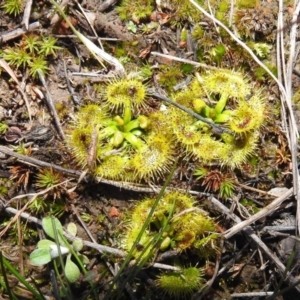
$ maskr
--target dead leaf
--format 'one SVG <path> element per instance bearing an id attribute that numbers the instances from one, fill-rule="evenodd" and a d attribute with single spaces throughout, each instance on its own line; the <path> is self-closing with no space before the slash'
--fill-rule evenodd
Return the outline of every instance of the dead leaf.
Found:
<path id="1" fill-rule="evenodd" d="M 120 213 L 116 207 L 112 206 L 109 214 L 110 217 L 117 217 L 121 214 Z"/>

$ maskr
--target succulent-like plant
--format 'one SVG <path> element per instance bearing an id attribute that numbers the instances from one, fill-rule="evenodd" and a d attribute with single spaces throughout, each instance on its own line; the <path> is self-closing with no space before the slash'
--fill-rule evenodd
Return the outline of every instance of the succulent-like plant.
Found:
<path id="1" fill-rule="evenodd" d="M 76 239 L 70 246 L 63 237 L 63 228 L 60 222 L 55 218 L 49 217 L 45 217 L 42 221 L 42 225 L 44 230 L 48 236 L 55 240 L 55 237 L 57 237 L 58 244 L 48 239 L 40 240 L 37 245 L 37 249 L 33 251 L 30 255 L 29 259 L 32 264 L 37 266 L 44 265 L 59 258 L 59 256 L 66 256 L 66 262 L 64 268 L 64 272 L 68 281 L 70 282 L 74 282 L 78 280 L 80 276 L 80 271 L 78 267 L 71 259 L 72 253 L 77 255 L 76 259 L 80 259 L 81 264 L 85 264 L 88 263 L 88 259 L 85 255 L 79 254 L 83 247 L 83 243 L 81 239 Z M 67 230 L 71 235 L 76 236 L 77 232 L 77 226 L 73 223 L 69 223 L 67 229 Z"/>

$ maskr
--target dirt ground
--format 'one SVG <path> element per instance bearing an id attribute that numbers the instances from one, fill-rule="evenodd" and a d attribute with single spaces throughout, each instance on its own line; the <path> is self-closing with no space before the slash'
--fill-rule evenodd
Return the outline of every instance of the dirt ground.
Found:
<path id="1" fill-rule="evenodd" d="M 297 136 L 299 113 L 299 87 L 298 30 L 295 31 L 296 51 L 292 54 L 293 14 L 296 10 L 291 2 L 283 1 L 283 29 L 278 27 L 280 1 L 259 1 L 255 4 L 239 0 L 232 8 L 229 1 L 198 1 L 204 8 L 227 26 L 239 40 L 243 41 L 283 84 L 281 89 L 275 81 L 220 25 L 206 16 L 189 3 L 185 11 L 179 1 L 173 0 L 164 2 L 146 0 L 130 1 L 61 1 L 60 6 L 65 10 L 67 22 L 50 1 L 22 1 L 20 14 L 8 13 L 7 4 L 19 1 L 3 0 L 0 7 L 0 250 L 4 258 L 31 284 L 35 281 L 44 299 L 145 299 L 299 299 L 299 270 L 300 248 L 297 236 L 299 211 L 298 192 L 298 153 Z M 148 116 L 172 106 L 162 98 L 175 99 L 181 91 L 192 89 L 193 80 L 215 70 L 221 73 L 223 69 L 233 70 L 246 78 L 252 89 L 246 97 L 247 102 L 258 90 L 263 100 L 264 118 L 254 150 L 249 151 L 241 163 L 230 165 L 230 157 L 226 161 L 201 159 L 195 154 L 194 146 L 184 148 L 178 141 L 168 150 L 177 156 L 149 175 L 145 175 L 146 160 L 140 170 L 127 171 L 128 177 L 119 174 L 109 176 L 95 171 L 106 158 L 97 159 L 97 138 L 92 138 L 97 126 L 85 142 L 84 159 L 80 148 L 70 142 L 70 137 L 79 125 L 77 112 L 89 105 L 99 105 L 99 110 L 107 108 L 106 95 L 109 85 L 125 77 L 127 81 L 135 79 L 143 83 L 147 90 L 147 105 L 132 108 L 132 119 L 139 115 Z M 132 210 L 145 198 L 156 198 L 175 165 L 167 190 L 192 195 L 195 207 L 199 207 L 213 220 L 218 237 L 215 242 L 209 242 L 213 255 L 202 256 L 192 247 L 183 250 L 175 247 L 176 239 L 163 251 L 158 247 L 142 266 L 126 254 L 128 250 L 121 241 L 133 225 Z M 80 252 L 87 257 L 86 270 L 75 282 L 68 282 L 60 267 L 60 278 L 55 274 L 53 264 L 35 266 L 30 260 L 30 255 L 36 248 L 38 241 L 46 237 L 40 221 L 50 215 L 57 217 L 65 228 L 71 221 L 77 225 L 77 236 L 86 242 Z M 176 267 L 201 269 L 203 283 L 193 288 L 191 280 L 182 290 L 175 284 L 164 289 L 158 280 L 169 268 L 174 271 Z M 15 275 L 0 262 L 0 299 L 35 299 L 33 294 L 21 284 Z M 105 53 L 109 59 L 100 59 L 94 56 L 73 32 L 72 26 Z M 218 142 L 229 127 L 217 122 L 213 139 Z M 124 138 L 116 149 L 107 151 L 118 157 L 130 142 Z M 162 133 L 168 137 L 168 131 L 163 129 L 163 121 L 156 119 Z M 127 92 L 133 99 L 138 88 L 134 86 Z M 185 119 L 181 117 L 172 126 L 181 127 Z M 28 18 L 23 18 L 25 4 L 30 8 Z M 6 288 L 6 279 L 15 298 L 11 298 Z M 189 277 L 182 274 L 180 278 L 183 287 Z M 120 109 L 119 104 L 112 104 L 114 112 Z M 217 149 L 207 146 L 210 153 L 217 153 Z M 134 247 L 139 251 L 143 246 L 141 241 Z M 247 134 L 238 136 L 242 144 Z M 131 144 L 128 157 L 135 151 Z M 55 46 L 49 42 L 49 37 L 55 39 Z M 230 110 L 236 103 L 230 98 Z M 39 66 L 36 58 L 44 59 Z M 292 60 L 292 72 L 287 68 Z M 35 66 L 44 72 L 34 72 Z M 250 122 L 247 115 L 244 127 Z M 278 42 L 285 51 L 280 52 Z M 152 231 L 153 223 L 146 230 Z M 156 232 L 164 232 L 166 226 Z M 89 121 L 94 116 L 85 116 Z"/>

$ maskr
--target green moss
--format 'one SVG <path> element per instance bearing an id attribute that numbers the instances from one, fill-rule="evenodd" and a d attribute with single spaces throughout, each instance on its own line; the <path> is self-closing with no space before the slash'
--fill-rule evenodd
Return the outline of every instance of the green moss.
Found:
<path id="1" fill-rule="evenodd" d="M 242 9 L 248 9 L 255 8 L 257 4 L 257 1 L 249 0 L 237 0 L 235 6 L 236 4 L 237 8 Z"/>
<path id="2" fill-rule="evenodd" d="M 48 73 L 49 69 L 48 64 L 48 56 L 56 56 L 56 51 L 62 48 L 55 45 L 57 41 L 56 39 L 50 36 L 48 37 L 38 37 L 32 34 L 22 36 L 21 42 L 12 47 L 7 48 L 1 53 L 1 57 L 8 63 L 13 66 L 24 69 L 24 68 L 29 67 L 29 73 L 32 77 L 37 78 L 38 76 L 38 71 L 41 71 L 44 75 Z"/>
<path id="3" fill-rule="evenodd" d="M 141 20 L 145 19 L 151 15 L 151 14 L 154 10 L 155 1 L 151 0 L 138 0 L 133 3 L 131 0 L 122 0 L 119 7 L 117 7 L 117 12 L 118 12 L 121 19 L 122 20 L 127 21 L 132 20 L 137 23 Z"/>
<path id="4" fill-rule="evenodd" d="M 178 64 L 174 64 L 176 65 L 167 66 L 165 65 L 161 66 L 159 71 L 157 74 L 158 83 L 165 89 L 170 92 L 173 91 L 173 87 L 179 82 L 183 79 L 183 74 Z"/>
<path id="5" fill-rule="evenodd" d="M 193 39 L 198 40 L 202 38 L 203 38 L 204 34 L 205 34 L 205 30 L 198 24 L 196 24 L 193 29 L 192 34 Z"/>
<path id="6" fill-rule="evenodd" d="M 15 16 L 19 15 L 24 9 L 25 2 L 23 1 L 25 0 L 4 0 L 2 5 L 1 6 L 7 14 Z"/>

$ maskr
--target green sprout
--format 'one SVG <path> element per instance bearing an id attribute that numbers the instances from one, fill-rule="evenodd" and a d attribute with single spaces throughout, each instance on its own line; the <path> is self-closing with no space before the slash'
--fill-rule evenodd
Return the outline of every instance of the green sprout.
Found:
<path id="1" fill-rule="evenodd" d="M 4 0 L 4 4 L 0 7 L 4 8 L 5 13 L 16 16 L 20 14 L 23 10 L 24 6 L 24 1 L 22 0 Z"/>
<path id="2" fill-rule="evenodd" d="M 26 50 L 22 49 L 23 48 L 13 47 L 15 48 L 10 48 L 6 49 L 2 52 L 2 56 L 4 60 L 8 62 L 10 64 L 17 67 L 17 68 L 21 67 L 24 68 L 29 65 L 32 61 L 33 60 L 33 56 L 29 54 Z"/>
<path id="3" fill-rule="evenodd" d="M 44 75 L 46 75 L 49 71 L 50 70 L 48 66 L 47 67 L 47 62 L 43 57 L 39 56 L 35 58 L 28 64 L 30 68 L 29 70 L 29 74 L 33 77 L 36 78 L 38 77 L 38 73 L 39 71 Z"/>
<path id="4" fill-rule="evenodd" d="M 26 51 L 30 53 L 28 54 L 35 54 L 39 52 L 40 41 L 40 37 L 34 34 L 29 34 L 23 41 L 23 46 Z"/>
<path id="5" fill-rule="evenodd" d="M 56 56 L 56 51 L 62 48 L 55 45 L 57 41 L 56 39 L 50 36 L 41 38 L 33 34 L 29 34 L 28 36 L 24 35 L 20 43 L 13 47 L 8 48 L 2 51 L 1 55 L 5 61 L 14 66 L 18 68 L 29 68 L 29 73 L 32 77 L 37 78 L 39 70 L 44 75 L 48 73 L 49 69 L 47 59 L 50 55 Z"/>
<path id="6" fill-rule="evenodd" d="M 80 270 L 76 264 L 71 260 L 71 256 L 73 255 L 77 262 L 81 267 L 84 273 L 85 270 L 83 265 L 88 263 L 88 259 L 85 255 L 79 254 L 83 247 L 83 243 L 81 239 L 75 239 L 72 244 L 73 245 L 68 244 L 63 236 L 63 228 L 61 224 L 58 219 L 50 217 L 45 217 L 42 221 L 42 225 L 44 230 L 48 236 L 57 241 L 58 243 L 52 241 L 47 239 L 40 240 L 37 245 L 37 249 L 34 250 L 30 255 L 29 259 L 32 264 L 38 266 L 44 265 L 52 261 L 54 262 L 57 269 L 57 262 L 62 256 L 66 256 L 64 268 L 64 272 L 66 277 L 69 282 L 74 282 L 78 280 L 80 276 Z M 67 227 L 67 231 L 73 236 L 75 237 L 77 233 L 77 226 L 73 223 L 69 223 Z"/>
<path id="7" fill-rule="evenodd" d="M 137 28 L 135 24 L 131 21 L 130 20 L 127 26 L 127 29 L 133 33 L 136 33 L 137 32 Z"/>
<path id="8" fill-rule="evenodd" d="M 0 122 L 0 134 L 5 134 L 6 132 L 9 127 L 6 123 L 4 123 Z"/>
<path id="9" fill-rule="evenodd" d="M 41 41 L 39 41 L 39 43 L 40 45 L 38 54 L 45 56 L 54 55 L 52 56 L 56 57 L 56 52 L 57 50 L 61 50 L 62 48 L 58 46 L 56 46 L 57 40 L 51 36 L 45 37 L 47 36 L 43 36 Z"/>
<path id="10" fill-rule="evenodd" d="M 220 197 L 224 199 L 227 199 L 232 197 L 235 189 L 235 187 L 233 179 L 229 178 L 226 178 L 225 180 L 220 183 L 219 192 Z"/>
<path id="11" fill-rule="evenodd" d="M 139 0 L 135 1 L 134 6 L 131 0 L 122 0 L 119 7 L 117 7 L 117 12 L 118 12 L 121 19 L 122 20 L 127 21 L 132 20 L 137 23 L 142 19 L 144 19 L 150 16 L 154 9 L 154 2 L 151 0 Z"/>
<path id="12" fill-rule="evenodd" d="M 53 170 L 53 169 L 46 168 L 40 170 L 37 176 L 36 184 L 36 188 L 37 187 L 41 189 L 47 189 L 52 188 L 50 191 L 45 194 L 45 197 L 49 196 L 50 194 L 54 196 L 54 199 L 61 196 L 61 187 L 57 186 L 62 180 L 62 175 L 58 173 Z"/>
<path id="13" fill-rule="evenodd" d="M 41 213 L 47 211 L 48 205 L 44 198 L 42 197 L 36 197 L 29 206 L 29 209 L 37 213 Z"/>

